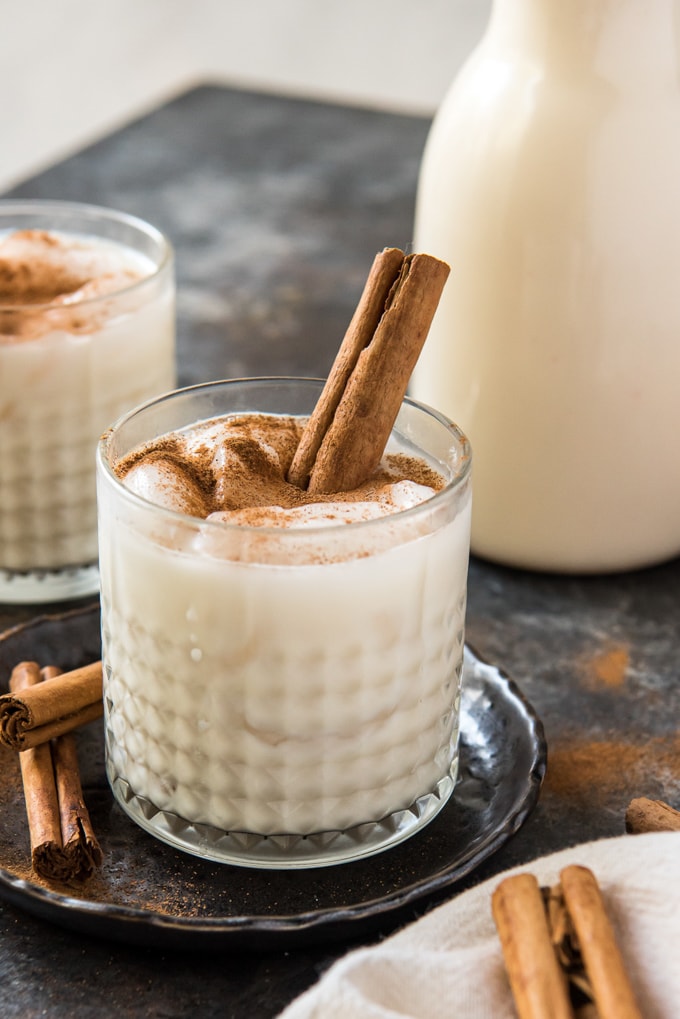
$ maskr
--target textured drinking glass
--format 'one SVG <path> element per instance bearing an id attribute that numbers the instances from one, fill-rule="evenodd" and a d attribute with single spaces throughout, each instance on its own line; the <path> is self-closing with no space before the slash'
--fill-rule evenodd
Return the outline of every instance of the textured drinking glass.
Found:
<path id="1" fill-rule="evenodd" d="M 173 253 L 167 240 L 155 227 L 123 213 L 76 203 L 32 201 L 0 203 L 0 601 L 30 603 L 83 596 L 98 590 L 96 523 L 95 457 L 97 441 L 106 427 L 128 409 L 175 386 L 175 326 Z"/>
<path id="2" fill-rule="evenodd" d="M 252 527 L 194 518 L 152 504 L 122 485 L 112 467 L 133 448 L 168 432 L 232 413 L 310 415 L 323 383 L 299 378 L 216 382 L 170 393 L 126 415 L 100 441 L 97 460 L 107 773 L 117 801 L 138 824 L 162 840 L 203 858 L 256 867 L 286 868 L 318 866 L 371 855 L 404 840 L 422 827 L 447 803 L 456 779 L 471 493 L 469 446 L 459 430 L 436 412 L 407 400 L 402 407 L 387 449 L 422 457 L 446 477 L 446 487 L 425 502 L 393 515 L 361 522 L 299 528 Z"/>

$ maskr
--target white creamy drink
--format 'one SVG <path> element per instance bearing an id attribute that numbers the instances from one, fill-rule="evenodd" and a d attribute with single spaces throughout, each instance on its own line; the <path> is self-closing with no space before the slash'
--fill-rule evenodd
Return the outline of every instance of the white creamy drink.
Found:
<path id="1" fill-rule="evenodd" d="M 107 237 L 56 230 L 16 229 L 0 233 L 0 548 L 1 600 L 36 600 L 87 593 L 48 576 L 97 563 L 94 461 L 97 440 L 106 426 L 126 410 L 174 385 L 174 287 L 170 257 L 162 267 L 151 254 L 125 243 Z M 49 578 L 29 589 L 23 574 L 42 574 Z"/>
<path id="2" fill-rule="evenodd" d="M 408 825 L 421 826 L 447 799 L 455 779 L 470 515 L 469 452 L 464 440 L 447 422 L 414 405 L 405 405 L 379 473 L 354 492 L 312 497 L 284 480 L 304 424 L 304 417 L 241 412 L 191 425 L 148 442 L 133 414 L 101 442 L 99 460 L 100 556 L 108 771 L 116 796 L 138 821 L 159 836 L 200 855 L 260 865 L 234 852 L 236 833 L 295 836 L 341 831 L 412 808 Z M 325 863 L 330 852 L 311 841 L 302 854 Z M 266 865 L 299 865 L 287 847 Z M 366 853 L 358 834 L 351 851 L 339 850 L 335 858 Z M 416 443 L 423 427 L 436 448 L 423 451 Z M 139 412 L 155 425 L 164 415 L 152 406 Z M 200 397 L 219 387 L 248 386 L 237 382 L 195 388 Z M 304 385 L 304 380 L 285 380 L 283 387 Z"/>

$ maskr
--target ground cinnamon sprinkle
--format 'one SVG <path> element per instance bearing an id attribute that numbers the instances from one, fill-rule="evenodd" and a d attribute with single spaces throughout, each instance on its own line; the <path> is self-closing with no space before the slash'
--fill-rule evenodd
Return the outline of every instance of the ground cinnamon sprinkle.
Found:
<path id="1" fill-rule="evenodd" d="M 614 689 L 624 686 L 630 663 L 630 657 L 629 646 L 624 643 L 620 644 L 611 644 L 589 657 L 582 659 L 581 664 L 581 673 L 587 685 L 593 688 L 603 687 Z"/>
<path id="2" fill-rule="evenodd" d="M 181 471 L 197 494 L 192 511 L 193 515 L 204 516 L 210 511 L 206 508 L 213 502 L 215 481 L 211 466 L 211 459 L 206 456 L 197 455 L 189 459 L 185 456 L 182 444 L 179 438 L 173 435 L 169 435 L 160 438 L 153 443 L 135 449 L 116 465 L 115 469 L 118 477 L 124 478 L 127 473 L 140 463 L 156 465 L 171 472 Z M 187 485 L 187 491 L 191 490 Z"/>
<path id="3" fill-rule="evenodd" d="M 680 775 L 680 735 L 650 738 L 643 743 L 615 741 L 599 741 L 558 743 L 550 750 L 545 785 L 546 790 L 571 802 L 571 806 L 591 804 L 598 799 L 598 794 L 604 796 L 620 790 L 638 789 L 641 793 L 657 781 L 677 782 Z"/>
<path id="4" fill-rule="evenodd" d="M 0 303 L 13 306 L 43 304 L 49 304 L 57 298 L 73 293 L 90 280 L 72 274 L 66 266 L 60 270 L 49 263 L 38 262 L 11 264 L 0 258 Z"/>
<path id="5" fill-rule="evenodd" d="M 0 344 L 8 346 L 33 340 L 61 330 L 76 334 L 94 332 L 111 315 L 105 301 L 92 301 L 123 290 L 141 279 L 141 271 L 118 257 L 112 260 L 97 244 L 77 235 L 54 233 L 45 230 L 19 229 L 3 234 L 0 238 Z"/>
<path id="6" fill-rule="evenodd" d="M 364 483 L 349 491 L 312 493 L 289 482 L 287 476 L 305 424 L 302 418 L 257 414 L 225 416 L 222 433 L 199 442 L 192 441 L 192 430 L 167 434 L 129 452 L 114 467 L 117 476 L 123 479 L 141 465 L 154 467 L 166 476 L 166 484 L 181 487 L 185 495 L 191 495 L 189 511 L 193 516 L 204 517 L 215 512 L 249 509 L 254 511 L 251 523 L 259 524 L 259 508 L 275 506 L 289 509 L 312 503 L 334 503 L 378 500 L 384 487 L 407 479 L 438 492 L 446 484 L 443 476 L 420 459 L 401 453 L 386 455 L 377 471 Z M 216 420 L 201 423 L 200 429 L 209 432 L 220 423 Z"/>

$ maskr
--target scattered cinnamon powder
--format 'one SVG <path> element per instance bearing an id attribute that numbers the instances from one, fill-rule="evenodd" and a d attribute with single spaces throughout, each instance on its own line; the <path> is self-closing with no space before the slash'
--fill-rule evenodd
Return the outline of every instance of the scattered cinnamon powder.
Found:
<path id="1" fill-rule="evenodd" d="M 205 456 L 186 457 L 183 444 L 179 436 L 171 434 L 162 437 L 151 444 L 136 448 L 115 466 L 116 474 L 123 479 L 131 469 L 142 463 L 157 466 L 164 472 L 169 472 L 174 475 L 180 471 L 189 484 L 197 488 L 202 498 L 200 505 L 196 507 L 196 515 L 203 516 L 206 512 L 203 506 L 212 501 L 215 481 L 209 458 Z"/>
<path id="2" fill-rule="evenodd" d="M 630 653 L 628 644 L 610 644 L 590 657 L 583 659 L 581 663 L 582 674 L 587 685 L 593 688 L 602 687 L 613 689 L 621 687 L 625 682 L 630 663 Z"/>
<path id="3" fill-rule="evenodd" d="M 53 257 L 60 247 L 58 239 L 45 231 L 16 231 L 11 240 L 25 244 L 29 252 L 23 257 L 4 257 L 0 246 L 0 305 L 26 305 L 51 303 L 54 299 L 72 293 L 90 281 L 90 277 L 75 273 L 67 261 L 61 262 Z M 31 250 L 36 253 L 31 257 Z"/>
<path id="4" fill-rule="evenodd" d="M 618 790 L 624 791 L 631 788 L 642 791 L 650 788 L 650 782 L 661 780 L 680 783 L 680 735 L 647 739 L 644 743 L 631 743 L 615 741 L 559 743 L 550 749 L 545 783 L 546 789 L 576 805 L 596 802 L 599 796 L 605 797 Z"/>

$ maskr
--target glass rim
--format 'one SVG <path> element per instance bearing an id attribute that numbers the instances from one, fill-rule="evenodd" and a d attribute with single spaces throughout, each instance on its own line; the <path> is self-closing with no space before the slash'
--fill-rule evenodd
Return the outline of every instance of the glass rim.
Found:
<path id="1" fill-rule="evenodd" d="M 42 199 L 0 199 L 0 239 L 7 228 L 3 222 L 4 216 L 38 214 L 47 215 L 52 211 L 58 214 L 73 213 L 96 219 L 119 223 L 129 226 L 150 238 L 160 247 L 160 257 L 152 272 L 142 278 L 107 292 L 70 303 L 51 301 L 46 302 L 10 304 L 0 301 L 0 312 L 19 312 L 32 313 L 85 307 L 128 294 L 158 278 L 173 261 L 174 251 L 172 244 L 165 233 L 141 217 L 108 207 L 74 201 Z M 55 225 L 54 230 L 62 229 Z"/>
<path id="2" fill-rule="evenodd" d="M 469 440 L 459 426 L 437 410 L 408 396 L 401 403 L 424 412 L 446 429 L 460 447 L 460 467 L 455 476 L 447 480 L 443 488 L 416 505 L 371 519 L 334 524 L 322 524 L 286 527 L 233 523 L 199 517 L 161 506 L 131 490 L 118 478 L 109 461 L 107 451 L 113 435 L 134 417 L 155 406 L 185 394 L 238 385 L 254 386 L 270 383 L 297 383 L 324 386 L 326 379 L 298 376 L 256 376 L 209 381 L 179 388 L 151 399 L 126 412 L 104 432 L 97 443 L 96 460 L 106 479 L 122 497 L 131 504 L 175 522 L 192 522 L 203 527 L 214 528 L 223 533 L 244 532 L 272 537 L 279 536 L 284 543 L 288 534 L 298 539 L 309 535 L 310 540 L 322 534 L 346 533 L 349 527 L 355 534 L 360 529 L 383 527 L 390 522 L 431 512 L 450 499 L 469 479 L 472 467 L 472 452 Z"/>

